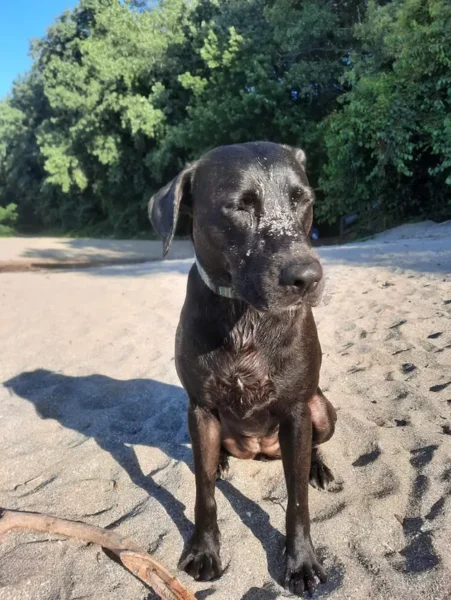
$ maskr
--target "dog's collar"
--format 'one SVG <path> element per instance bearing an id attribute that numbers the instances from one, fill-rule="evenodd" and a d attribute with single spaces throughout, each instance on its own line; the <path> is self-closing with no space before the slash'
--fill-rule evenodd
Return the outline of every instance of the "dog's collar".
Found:
<path id="1" fill-rule="evenodd" d="M 236 299 L 237 297 L 235 296 L 231 287 L 219 286 L 214 283 L 209 277 L 201 265 L 197 256 L 195 256 L 195 262 L 200 276 L 202 280 L 209 289 L 216 294 L 229 299 Z"/>

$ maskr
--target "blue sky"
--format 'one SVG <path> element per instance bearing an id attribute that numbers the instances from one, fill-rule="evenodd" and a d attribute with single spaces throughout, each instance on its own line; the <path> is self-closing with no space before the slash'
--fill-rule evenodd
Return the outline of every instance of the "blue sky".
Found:
<path id="1" fill-rule="evenodd" d="M 0 0 L 0 99 L 4 97 L 11 88 L 13 81 L 18 75 L 27 71 L 32 63 L 28 55 L 30 38 L 43 36 L 48 26 L 67 8 L 72 8 L 76 4 L 76 0 Z"/>

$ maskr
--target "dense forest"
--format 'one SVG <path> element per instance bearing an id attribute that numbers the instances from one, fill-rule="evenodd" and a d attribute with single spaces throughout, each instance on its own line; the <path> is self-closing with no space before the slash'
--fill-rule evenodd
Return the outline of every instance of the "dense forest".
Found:
<path id="1" fill-rule="evenodd" d="M 81 0 L 73 10 L 65 12 L 31 47 L 33 62 L 31 70 L 16 80 L 9 95 L 0 102 L 0 221 L 4 227 L 15 224 L 19 231 L 87 232 L 98 235 L 134 236 L 150 230 L 145 206 L 151 193 L 175 175 L 186 162 L 216 145 L 264 139 L 302 147 L 307 151 L 309 176 L 317 194 L 316 218 L 320 224 L 335 224 L 342 215 L 355 212 L 363 217 L 375 211 L 396 223 L 412 218 L 451 218 L 451 5 L 449 0 L 164 0 Z"/>

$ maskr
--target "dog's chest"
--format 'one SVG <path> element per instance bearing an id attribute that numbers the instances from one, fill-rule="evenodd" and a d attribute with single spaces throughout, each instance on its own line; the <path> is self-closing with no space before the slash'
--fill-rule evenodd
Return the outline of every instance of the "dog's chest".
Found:
<path id="1" fill-rule="evenodd" d="M 272 354 L 266 347 L 264 341 L 265 327 L 251 314 L 245 316 L 236 323 L 222 346 L 215 354 L 213 367 L 205 384 L 206 398 L 222 412 L 229 412 L 236 416 L 244 419 L 253 417 L 258 413 L 266 410 L 277 398 L 276 390 L 273 379 L 275 368 L 275 362 Z"/>

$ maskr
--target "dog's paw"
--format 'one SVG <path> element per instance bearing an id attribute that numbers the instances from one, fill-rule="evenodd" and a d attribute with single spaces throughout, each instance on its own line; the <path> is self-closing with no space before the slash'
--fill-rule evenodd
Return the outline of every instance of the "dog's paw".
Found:
<path id="1" fill-rule="evenodd" d="M 215 538 L 217 537 L 205 535 L 200 538 L 194 535 L 188 543 L 178 563 L 178 568 L 186 572 L 196 580 L 207 581 L 220 577 L 222 573 L 222 567 L 219 552 L 219 543 Z"/>
<path id="2" fill-rule="evenodd" d="M 324 490 L 333 492 L 340 491 L 342 487 L 342 483 L 335 480 L 334 476 L 331 470 L 323 461 L 318 451 L 315 449 L 312 453 L 311 467 L 310 469 L 309 482 L 312 487 L 316 489 Z"/>
<path id="3" fill-rule="evenodd" d="M 317 585 L 317 578 L 322 583 L 327 581 L 326 575 L 322 567 L 316 557 L 313 549 L 309 543 L 302 551 L 297 553 L 295 556 L 287 555 L 284 582 L 285 589 L 298 596 L 303 596 L 305 591 L 312 595 Z"/>
<path id="4" fill-rule="evenodd" d="M 218 467 L 216 474 L 216 478 L 217 480 L 224 479 L 228 472 L 230 467 L 229 463 L 229 459 L 228 455 L 224 452 L 221 452 L 220 455 Z"/>

